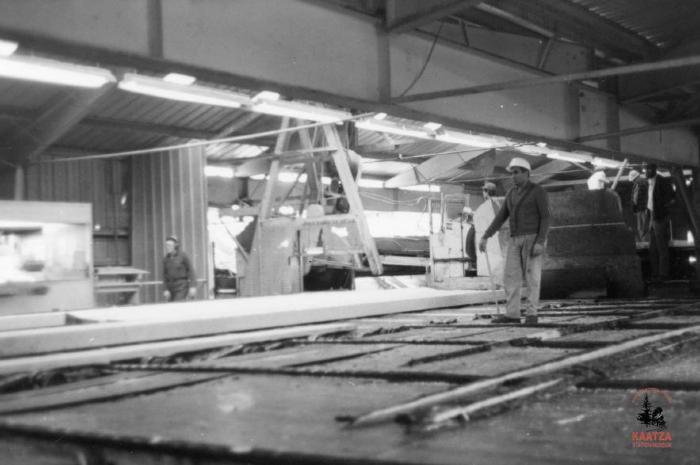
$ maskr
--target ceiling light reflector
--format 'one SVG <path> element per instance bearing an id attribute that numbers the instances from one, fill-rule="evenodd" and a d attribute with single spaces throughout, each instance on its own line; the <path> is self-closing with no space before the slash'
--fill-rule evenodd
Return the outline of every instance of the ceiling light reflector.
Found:
<path id="1" fill-rule="evenodd" d="M 0 40 L 0 56 L 6 57 L 10 56 L 15 53 L 18 47 L 18 43 L 12 41 Z"/>
<path id="2" fill-rule="evenodd" d="M 156 78 L 138 75 L 131 73 L 126 73 L 118 85 L 120 89 L 130 92 L 173 100 L 217 106 L 233 108 L 238 108 L 245 104 L 249 104 L 250 100 L 247 96 L 228 91 L 222 90 L 196 85 L 184 86 L 180 84 L 175 84 Z"/>
<path id="3" fill-rule="evenodd" d="M 10 57 L 0 58 L 0 76 L 17 79 L 77 87 L 92 88 L 99 88 L 109 82 L 116 82 L 115 78 L 107 69 L 79 65 L 36 57 L 20 57 L 15 55 Z"/>
<path id="4" fill-rule="evenodd" d="M 177 73 L 170 73 L 163 77 L 163 80 L 170 83 L 188 86 L 193 84 L 197 79 L 193 76 Z"/>
<path id="5" fill-rule="evenodd" d="M 491 148 L 503 145 L 507 145 L 505 140 L 497 137 L 492 137 L 468 134 L 450 131 L 444 131 L 435 136 L 435 139 L 442 142 L 458 144 L 482 148 Z"/>
<path id="6" fill-rule="evenodd" d="M 326 123 L 331 123 L 343 121 L 351 117 L 351 113 L 344 111 L 331 109 L 297 102 L 268 100 L 260 99 L 255 97 L 256 102 L 251 109 L 256 112 L 311 121 Z"/>

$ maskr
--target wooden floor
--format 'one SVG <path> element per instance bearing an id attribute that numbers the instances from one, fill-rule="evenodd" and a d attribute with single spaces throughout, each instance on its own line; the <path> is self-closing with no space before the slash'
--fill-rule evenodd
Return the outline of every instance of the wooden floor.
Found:
<path id="1" fill-rule="evenodd" d="M 349 319 L 330 324 L 284 329 L 292 332 L 253 337 L 258 331 L 246 332 L 251 339 L 153 358 L 133 358 L 33 374 L 34 385 L 24 372 L 3 378 L 4 395 L 0 395 L 0 446 L 4 464 L 258 463 L 263 464 L 360 464 L 383 463 L 419 464 L 624 463 L 696 463 L 700 449 L 696 438 L 700 425 L 700 302 L 680 299 L 545 302 L 537 327 L 492 324 L 493 305 L 478 304 Z M 666 447 L 633 447 L 633 433 L 653 431 L 637 421 L 644 393 L 654 407 L 662 407 L 668 435 L 652 443 Z M 52 386 L 38 387 L 53 374 Z"/>

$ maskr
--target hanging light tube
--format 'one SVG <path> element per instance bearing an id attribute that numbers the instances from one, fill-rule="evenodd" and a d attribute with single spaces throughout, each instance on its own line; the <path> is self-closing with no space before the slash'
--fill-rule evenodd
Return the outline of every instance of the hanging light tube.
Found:
<path id="1" fill-rule="evenodd" d="M 304 120 L 326 123 L 331 123 L 340 122 L 351 117 L 350 113 L 345 111 L 330 109 L 318 106 L 296 102 L 270 99 L 257 97 L 253 99 L 254 104 L 250 109 L 255 112 Z"/>
<path id="2" fill-rule="evenodd" d="M 232 108 L 238 108 L 251 102 L 250 98 L 244 95 L 224 90 L 216 89 L 194 84 L 190 85 L 178 84 L 157 78 L 130 73 L 126 73 L 118 84 L 119 88 L 126 91 L 165 99 Z"/>
<path id="3" fill-rule="evenodd" d="M 483 148 L 493 148 L 499 146 L 507 145 L 504 139 L 496 137 L 490 137 L 463 133 L 451 131 L 443 131 L 435 135 L 435 139 L 442 142 L 458 144 Z"/>
<path id="4" fill-rule="evenodd" d="M 102 68 L 80 65 L 32 56 L 26 57 L 22 56 L 13 55 L 5 57 L 0 57 L 0 76 L 10 78 L 67 86 L 89 88 L 98 88 L 110 82 L 116 82 L 115 78 L 110 71 Z"/>
<path id="5" fill-rule="evenodd" d="M 4 57 L 8 57 L 14 54 L 17 49 L 19 45 L 17 42 L 4 40 L 0 40 L 0 56 Z"/>
<path id="6" fill-rule="evenodd" d="M 575 163 L 589 163 L 592 161 L 592 157 L 590 155 L 573 153 L 567 152 L 553 151 L 553 150 L 546 153 L 547 158 Z"/>
<path id="7" fill-rule="evenodd" d="M 434 139 L 425 129 L 399 125 L 390 121 L 370 119 L 357 121 L 355 124 L 356 127 L 367 130 L 388 133 L 403 136 L 425 139 Z"/>
<path id="8" fill-rule="evenodd" d="M 594 157 L 591 162 L 594 166 L 598 167 L 609 168 L 617 168 L 621 167 L 623 163 L 615 160 L 612 160 L 599 157 Z"/>

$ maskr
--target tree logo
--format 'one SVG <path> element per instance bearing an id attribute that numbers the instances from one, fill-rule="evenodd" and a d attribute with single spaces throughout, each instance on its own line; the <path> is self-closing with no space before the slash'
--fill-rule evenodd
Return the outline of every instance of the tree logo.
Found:
<path id="1" fill-rule="evenodd" d="M 671 398 L 665 391 L 654 388 L 645 388 L 636 392 L 633 398 L 633 402 L 642 408 L 636 416 L 637 421 L 646 428 L 644 431 L 632 431 L 632 444 L 634 448 L 645 448 L 649 447 L 658 448 L 668 448 L 672 447 L 672 436 L 670 431 L 667 431 L 667 425 L 663 409 L 659 404 L 664 403 L 668 406 L 671 402 Z M 649 399 L 651 394 L 652 400 Z"/>
<path id="2" fill-rule="evenodd" d="M 660 407 L 655 407 L 652 411 L 652 406 L 648 398 L 648 394 L 645 392 L 641 407 L 641 411 L 637 416 L 638 421 L 649 428 L 652 427 L 659 431 L 662 431 L 666 429 L 666 423 L 663 414 L 663 409 Z"/>

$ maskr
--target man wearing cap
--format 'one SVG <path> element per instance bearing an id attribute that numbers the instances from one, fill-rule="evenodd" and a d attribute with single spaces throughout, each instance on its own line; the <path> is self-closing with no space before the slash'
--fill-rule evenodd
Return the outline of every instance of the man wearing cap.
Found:
<path id="1" fill-rule="evenodd" d="M 483 186 L 482 188 L 482 192 L 484 200 L 488 200 L 496 195 L 496 186 L 493 182 L 487 181 L 486 181 Z"/>
<path id="2" fill-rule="evenodd" d="M 180 248 L 178 239 L 174 236 L 168 236 L 165 242 L 166 254 L 163 260 L 163 282 L 165 289 L 163 293 L 164 298 L 169 301 L 182 301 L 196 296 L 196 280 L 193 267 L 189 258 Z"/>
<path id="3" fill-rule="evenodd" d="M 629 173 L 628 178 L 632 185 L 631 204 L 635 222 L 635 238 L 637 242 L 645 242 L 649 240 L 649 213 L 647 209 L 648 196 L 648 184 L 646 178 L 641 176 L 639 172 L 632 169 Z"/>
<path id="4" fill-rule="evenodd" d="M 507 192 L 504 203 L 479 242 L 479 250 L 485 252 L 487 239 L 497 232 L 508 218 L 510 227 L 510 236 L 507 247 L 504 274 L 504 285 L 507 301 L 505 315 L 500 315 L 491 321 L 495 323 L 520 323 L 521 289 L 524 277 L 526 290 L 525 325 L 537 325 L 537 312 L 539 303 L 540 283 L 545 244 L 549 228 L 550 216 L 547 194 L 542 187 L 530 181 L 530 163 L 521 157 L 514 157 L 506 169 L 512 175 L 514 186 Z"/>

